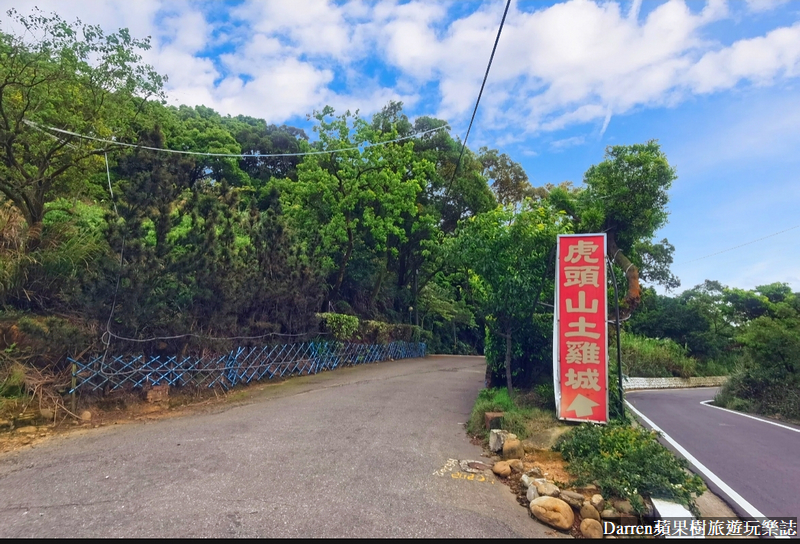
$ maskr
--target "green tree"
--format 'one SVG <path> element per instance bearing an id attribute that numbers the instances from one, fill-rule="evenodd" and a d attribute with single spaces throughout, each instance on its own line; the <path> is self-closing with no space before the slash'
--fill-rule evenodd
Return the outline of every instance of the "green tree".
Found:
<path id="1" fill-rule="evenodd" d="M 480 301 L 489 326 L 495 333 L 505 339 L 506 347 L 504 366 L 509 393 L 513 392 L 511 363 L 514 335 L 523 324 L 532 320 L 536 303 L 543 287 L 542 280 L 548 261 L 548 257 L 559 233 L 566 232 L 570 225 L 564 216 L 555 212 L 548 205 L 535 205 L 527 200 L 518 213 L 507 207 L 499 207 L 492 211 L 477 215 L 461 223 L 457 236 L 453 242 L 451 258 L 471 271 L 475 290 Z"/>
<path id="2" fill-rule="evenodd" d="M 138 51 L 149 49 L 149 41 L 132 38 L 126 29 L 107 35 L 97 26 L 65 22 L 56 15 L 47 16 L 36 10 L 28 17 L 10 9 L 8 17 L 36 40 L 27 43 L 22 36 L 0 31 L 0 192 L 16 206 L 27 224 L 27 247 L 30 252 L 39 246 L 47 204 L 60 196 L 75 194 L 88 171 L 102 167 L 104 148 L 95 143 L 62 134 L 55 135 L 40 128 L 47 126 L 103 138 L 128 136 L 131 121 L 141 113 L 148 98 L 163 98 L 162 87 L 164 79 L 142 62 Z"/>
<path id="3" fill-rule="evenodd" d="M 640 273 L 652 281 L 675 288 L 679 283 L 669 271 L 673 248 L 666 239 L 658 243 L 651 242 L 655 232 L 667 223 L 668 190 L 677 176 L 657 142 L 653 139 L 644 144 L 607 147 L 604 161 L 589 168 L 584 176 L 585 190 L 579 192 L 576 200 L 566 191 L 556 187 L 551 193 L 553 202 L 576 217 L 577 232 L 606 232 L 608 242 L 608 256 L 623 272 L 627 279 L 627 290 L 623 303 L 629 314 L 635 309 L 641 299 Z"/>
<path id="4" fill-rule="evenodd" d="M 332 274 L 328 301 L 336 301 L 357 250 L 367 250 L 378 263 L 377 273 L 368 289 L 372 300 L 384 282 L 389 256 L 397 253 L 396 242 L 406 241 L 406 232 L 403 228 L 404 217 L 417 216 L 416 199 L 432 169 L 430 162 L 415 156 L 413 142 L 366 146 L 395 139 L 398 131 L 382 132 L 360 117 L 349 113 L 331 119 L 334 109 L 327 107 L 313 116 L 319 124 L 313 128 L 319 135 L 318 149 L 331 152 L 323 155 L 308 155 L 298 167 L 298 181 L 284 186 L 284 208 L 298 231 L 306 234 L 308 247 L 315 247 L 324 265 Z"/>
<path id="5" fill-rule="evenodd" d="M 491 188 L 500 204 L 505 205 L 519 204 L 526 198 L 533 197 L 535 193 L 524 170 L 520 164 L 515 162 L 505 153 L 501 154 L 496 150 L 483 147 L 479 150 L 478 158 L 483 169 L 482 173 L 490 182 Z"/>

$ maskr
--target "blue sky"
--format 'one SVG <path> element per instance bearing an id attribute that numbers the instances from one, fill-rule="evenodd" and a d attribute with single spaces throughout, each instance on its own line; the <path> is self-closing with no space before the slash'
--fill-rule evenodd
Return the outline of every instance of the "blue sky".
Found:
<path id="1" fill-rule="evenodd" d="M 605 146 L 657 139 L 680 175 L 671 192 L 670 223 L 659 234 L 676 246 L 674 271 L 687 289 L 709 278 L 745 288 L 781 280 L 800 291 L 800 228 L 715 256 L 710 254 L 800 225 L 800 2 L 761 0 L 741 1 L 572 0 L 565 2 L 513 2 L 470 140 L 473 150 L 483 145 L 500 149 L 522 164 L 535 185 L 580 180 L 587 167 L 602 160 Z M 432 115 L 449 120 L 456 136 L 465 132 L 504 7 L 503 0 L 463 2 L 333 2 L 305 0 L 239 1 L 235 2 L 39 0 L 39 8 L 100 25 L 109 32 L 125 26 L 136 36 L 152 36 L 153 47 L 145 59 L 170 78 L 167 88 L 171 103 L 209 106 L 225 114 L 245 114 L 308 128 L 305 115 L 326 105 L 371 114 L 391 100 L 402 100 L 409 116 Z M 10 6 L 25 11 L 18 1 L 0 0 L 3 14 Z"/>

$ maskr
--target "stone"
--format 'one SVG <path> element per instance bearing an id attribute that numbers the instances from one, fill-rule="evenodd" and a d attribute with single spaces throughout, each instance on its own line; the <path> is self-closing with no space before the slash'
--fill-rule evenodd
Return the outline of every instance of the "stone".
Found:
<path id="1" fill-rule="evenodd" d="M 600 513 L 598 511 L 595 507 L 591 505 L 589 501 L 585 501 L 580 510 L 580 514 L 581 518 L 586 519 L 593 519 L 598 521 L 601 521 Z"/>
<path id="2" fill-rule="evenodd" d="M 603 511 L 605 502 L 603 497 L 599 494 L 593 494 L 590 500 L 591 505 L 599 512 Z"/>
<path id="3" fill-rule="evenodd" d="M 604 510 L 600 513 L 601 518 L 604 519 L 609 519 L 618 518 L 619 514 L 614 510 L 609 508 Z"/>
<path id="4" fill-rule="evenodd" d="M 1 419 L 0 420 L 0 430 L 9 430 L 14 427 L 13 426 L 13 422 L 9 420 Z"/>
<path id="5" fill-rule="evenodd" d="M 528 488 L 532 487 L 536 488 L 531 477 L 526 474 L 523 474 L 520 479 L 520 482 L 523 487 Z"/>
<path id="6" fill-rule="evenodd" d="M 543 472 L 541 468 L 537 466 L 535 466 L 526 472 L 527 476 L 528 475 L 532 478 L 541 478 L 544 476 Z"/>
<path id="7" fill-rule="evenodd" d="M 634 513 L 634 511 L 630 501 L 626 500 L 613 500 L 612 503 L 615 509 L 621 513 L 630 514 Z"/>
<path id="8" fill-rule="evenodd" d="M 508 477 L 511 473 L 511 468 L 508 463 L 509 462 L 503 461 L 499 461 L 492 466 L 492 471 L 497 475 L 503 477 Z"/>
<path id="9" fill-rule="evenodd" d="M 571 491 L 565 491 L 560 491 L 559 498 L 560 498 L 569 504 L 574 508 L 579 509 L 581 508 L 585 499 L 582 494 Z"/>
<path id="10" fill-rule="evenodd" d="M 54 410 L 46 408 L 44 408 L 40 410 L 40 416 L 43 420 L 48 421 L 52 421 L 54 418 L 55 414 Z"/>
<path id="11" fill-rule="evenodd" d="M 488 430 L 496 429 L 500 429 L 502 425 L 503 412 L 485 412 L 485 428 Z"/>
<path id="12" fill-rule="evenodd" d="M 574 515 L 570 506 L 565 502 L 557 498 L 546 496 L 541 496 L 531 501 L 529 508 L 532 514 L 538 519 L 558 529 L 567 530 L 572 527 L 574 520 Z"/>
<path id="13" fill-rule="evenodd" d="M 580 525 L 580 531 L 582 535 L 586 538 L 595 539 L 599 539 L 603 538 L 603 531 L 601 523 L 597 520 L 589 518 L 585 518 L 587 519 L 583 519 Z"/>
<path id="14" fill-rule="evenodd" d="M 526 454 L 530 454 L 535 452 L 538 448 L 536 448 L 536 444 L 529 439 L 526 439 L 521 441 L 524 450 Z"/>
<path id="15" fill-rule="evenodd" d="M 502 449 L 503 453 L 503 458 L 507 460 L 510 459 L 516 459 L 518 460 L 524 457 L 525 453 L 520 441 L 515 439 L 510 439 L 510 438 L 505 441 Z"/>
<path id="16" fill-rule="evenodd" d="M 34 434 L 38 431 L 37 427 L 29 425 L 28 426 L 24 426 L 16 429 L 16 432 L 20 434 L 24 434 L 29 435 Z"/>
<path id="17" fill-rule="evenodd" d="M 508 462 L 508 463 L 512 471 L 519 473 L 523 472 L 523 464 L 521 460 L 517 459 L 513 459 Z"/>
<path id="18" fill-rule="evenodd" d="M 168 400 L 169 396 L 169 384 L 160 384 L 152 387 L 145 392 L 145 400 L 150 403 L 157 402 L 162 402 Z"/>
<path id="19" fill-rule="evenodd" d="M 86 410 L 84 410 L 79 416 L 82 421 L 91 421 L 92 417 L 92 415 L 90 411 Z"/>
<path id="20" fill-rule="evenodd" d="M 490 431 L 489 442 L 489 447 L 491 451 L 496 453 L 503 451 L 503 446 L 508 437 L 510 433 L 508 431 L 499 429 L 493 429 Z"/>
<path id="21" fill-rule="evenodd" d="M 472 460 L 460 460 L 459 465 L 462 471 L 470 473 L 481 473 L 488 470 L 491 470 L 492 466 L 487 464 L 480 461 Z"/>
<path id="22" fill-rule="evenodd" d="M 540 496 L 559 497 L 560 492 L 559 488 L 552 483 L 545 481 L 544 482 L 538 481 L 536 484 L 536 490 Z"/>
<path id="23" fill-rule="evenodd" d="M 539 495 L 537 491 L 535 486 L 531 486 L 527 488 L 526 497 L 529 502 L 530 502 L 539 497 Z"/>

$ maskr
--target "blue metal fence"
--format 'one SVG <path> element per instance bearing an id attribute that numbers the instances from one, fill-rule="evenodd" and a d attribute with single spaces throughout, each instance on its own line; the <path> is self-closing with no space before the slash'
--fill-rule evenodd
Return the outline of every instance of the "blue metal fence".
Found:
<path id="1" fill-rule="evenodd" d="M 132 355 L 93 357 L 85 361 L 69 359 L 74 365 L 75 386 L 71 391 L 110 391 L 122 388 L 140 388 L 146 385 L 168 384 L 172 386 L 220 386 L 226 389 L 240 383 L 297 375 L 312 374 L 341 367 L 395 359 L 425 357 L 426 343 L 393 342 L 386 344 L 361 344 L 326 341 L 313 341 L 303 343 L 271 345 L 254 347 L 238 347 L 226 354 L 203 357 L 191 356 L 156 356 Z"/>

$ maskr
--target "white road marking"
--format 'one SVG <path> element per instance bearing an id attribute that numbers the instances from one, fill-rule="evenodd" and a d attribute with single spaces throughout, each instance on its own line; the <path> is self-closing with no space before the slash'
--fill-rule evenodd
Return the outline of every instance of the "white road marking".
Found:
<path id="1" fill-rule="evenodd" d="M 760 418 L 747 414 L 713 405 L 708 403 L 714 402 L 712 398 L 711 400 L 702 401 L 699 403 L 705 406 L 714 408 L 738 415 L 773 425 L 792 431 L 800 433 L 800 429 L 791 427 L 772 421 Z"/>
<path id="2" fill-rule="evenodd" d="M 661 433 L 663 438 L 668 442 L 682 455 L 691 463 L 707 478 L 718 486 L 732 500 L 742 508 L 749 516 L 757 518 L 766 518 L 763 514 L 700 462 L 684 448 L 673 439 L 648 418 L 634 407 L 627 399 L 625 402 L 632 411 L 649 425 L 652 429 Z"/>

